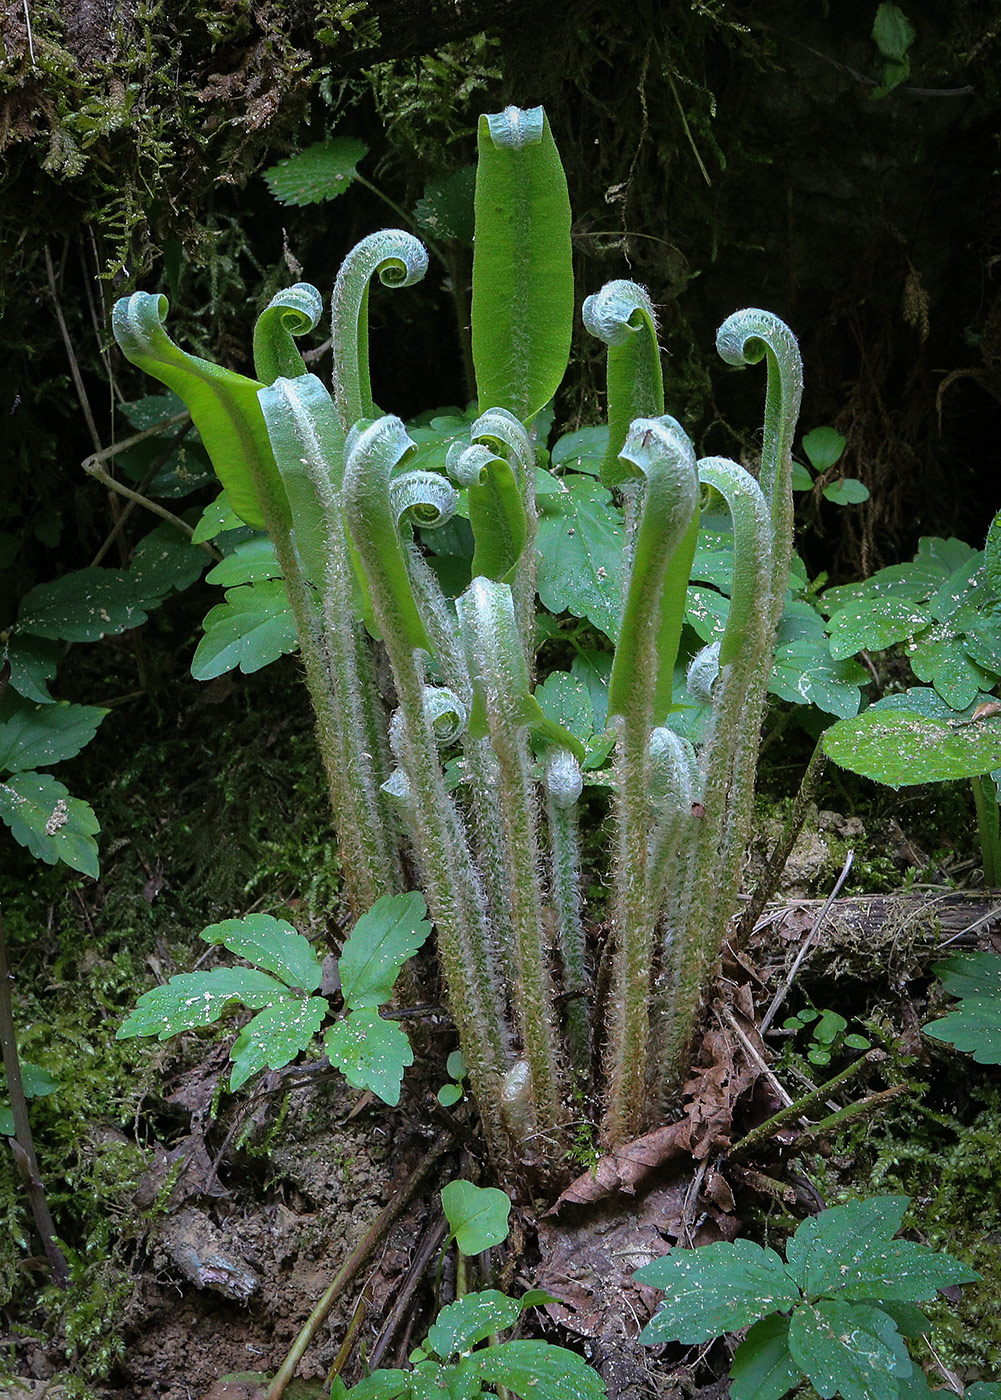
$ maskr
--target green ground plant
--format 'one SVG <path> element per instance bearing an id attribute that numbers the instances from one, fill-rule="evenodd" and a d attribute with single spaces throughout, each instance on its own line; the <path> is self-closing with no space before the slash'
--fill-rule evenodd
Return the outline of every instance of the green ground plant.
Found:
<path id="1" fill-rule="evenodd" d="M 491 1153 L 508 1180 L 543 1168 L 560 1175 L 573 1121 L 597 1107 L 602 1143 L 617 1146 L 669 1106 L 683 1081 L 700 997 L 736 899 L 749 827 L 760 725 L 792 555 L 791 449 L 801 389 L 799 353 L 788 329 L 766 311 L 737 312 L 719 331 L 719 353 L 733 366 L 766 361 L 767 383 L 761 481 L 725 458 L 701 461 L 678 423 L 666 416 L 653 309 L 642 287 L 615 281 L 584 303 L 585 326 L 607 344 L 609 428 L 600 455 L 578 452 L 576 473 L 552 474 L 536 456 L 536 432 L 567 365 L 574 301 L 567 185 L 543 110 L 512 109 L 480 120 L 471 319 L 478 411 L 433 418 L 422 435 L 375 408 L 368 376 L 369 281 L 405 286 L 423 276 L 428 256 L 413 236 L 392 229 L 365 238 L 343 263 L 332 299 L 333 395 L 307 369 L 294 340 L 317 324 L 323 301 L 307 283 L 276 296 L 254 331 L 255 380 L 185 354 L 165 334 L 166 298 L 137 293 L 117 305 L 113 328 L 125 355 L 184 399 L 236 517 L 268 537 L 280 576 L 233 585 L 264 590 L 298 643 L 313 706 L 349 896 L 357 917 L 383 895 L 400 893 L 416 868 L 432 915 L 449 1005 Z M 583 934 L 576 808 L 587 773 L 600 769 L 614 742 L 614 756 L 600 779 L 612 790 L 610 998 L 606 1025 L 594 1024 L 590 967 Z M 730 521 L 728 596 L 714 590 L 713 639 L 694 654 L 685 679 L 675 676 L 686 618 L 698 609 L 687 589 L 699 535 L 699 493 Z M 547 607 L 599 616 L 613 654 L 536 686 L 536 592 Z M 581 568 L 589 531 L 622 536 L 612 567 Z M 379 637 L 392 670 L 395 710 L 387 714 L 371 639 Z M 436 525 L 466 542 L 465 550 L 425 554 L 418 543 Z"/>
<path id="2" fill-rule="evenodd" d="M 785 1262 L 772 1250 L 746 1240 L 711 1244 L 693 1251 L 679 1250 L 637 1271 L 638 1280 L 665 1291 L 666 1297 L 640 1337 L 650 1346 L 676 1340 L 692 1345 L 711 1341 L 726 1332 L 750 1328 L 733 1356 L 730 1393 L 734 1400 L 778 1400 L 807 1379 L 823 1400 L 839 1395 L 847 1400 L 919 1400 L 931 1393 L 921 1368 L 912 1362 L 905 1340 L 929 1330 L 929 1320 L 914 1304 L 932 1299 L 941 1288 L 978 1281 L 979 1275 L 948 1255 L 907 1240 L 895 1240 L 910 1198 L 903 1196 L 877 1196 L 828 1209 L 800 1224 L 787 1246 Z M 986 1383 L 969 1388 L 982 1400 L 995 1400 L 1001 1387 Z"/>

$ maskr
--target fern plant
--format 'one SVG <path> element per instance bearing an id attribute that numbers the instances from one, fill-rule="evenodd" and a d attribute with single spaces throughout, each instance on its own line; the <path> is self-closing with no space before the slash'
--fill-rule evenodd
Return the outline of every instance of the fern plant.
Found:
<path id="1" fill-rule="evenodd" d="M 448 450 L 422 446 L 420 468 L 408 469 L 417 445 L 398 418 L 381 414 L 372 398 L 368 361 L 368 303 L 371 280 L 403 288 L 423 275 L 428 257 L 417 239 L 390 229 L 365 238 L 345 259 L 332 294 L 333 394 L 307 369 L 294 340 L 318 323 L 323 300 L 305 283 L 278 295 L 260 316 L 254 336 L 255 379 L 187 355 L 165 333 L 166 298 L 138 292 L 115 307 L 114 333 L 126 356 L 183 397 L 237 516 L 270 536 L 298 635 L 351 903 L 358 916 L 380 897 L 401 892 L 416 868 L 434 924 L 446 993 L 489 1147 L 503 1178 L 513 1183 L 545 1163 L 558 1175 L 576 1120 L 595 1112 L 602 1144 L 612 1149 L 668 1109 L 684 1078 L 698 1005 L 736 900 L 749 825 L 762 711 L 792 549 L 791 447 L 802 386 L 796 340 L 774 315 L 750 309 L 727 318 L 717 344 L 728 365 L 767 363 L 761 476 L 721 457 L 699 461 L 682 427 L 666 413 L 653 305 L 643 288 L 618 280 L 584 302 L 585 326 L 608 345 L 608 444 L 600 465 L 601 487 L 623 503 L 622 591 L 605 626 L 617 637 L 607 687 L 608 743 L 588 750 L 534 683 L 540 503 L 566 490 L 537 460 L 536 426 L 567 368 L 574 305 L 569 201 L 560 159 L 542 108 L 480 118 L 471 339 L 480 411 L 473 421 L 450 420 Z M 578 803 L 586 776 L 613 743 L 610 969 L 607 1024 L 597 1025 L 581 897 Z M 673 691 L 702 495 L 732 514 L 733 582 L 720 637 L 696 655 L 677 703 Z M 453 601 L 417 541 L 458 513 L 472 528 L 471 582 Z M 396 706 L 388 714 L 375 669 L 380 646 L 392 670 Z"/>

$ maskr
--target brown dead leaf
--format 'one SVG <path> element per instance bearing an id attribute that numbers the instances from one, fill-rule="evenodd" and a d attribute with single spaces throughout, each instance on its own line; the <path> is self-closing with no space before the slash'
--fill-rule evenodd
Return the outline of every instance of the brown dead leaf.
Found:
<path id="1" fill-rule="evenodd" d="M 688 1120 L 683 1120 L 647 1134 L 600 1158 L 595 1167 L 579 1176 L 560 1196 L 547 1215 L 553 1215 L 565 1204 L 591 1204 L 617 1191 L 632 1195 L 653 1171 L 677 1155 L 691 1151 L 691 1126 Z"/>

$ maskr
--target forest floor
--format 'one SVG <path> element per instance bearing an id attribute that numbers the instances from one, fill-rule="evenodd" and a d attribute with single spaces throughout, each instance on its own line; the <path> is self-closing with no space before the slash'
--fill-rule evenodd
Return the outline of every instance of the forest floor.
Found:
<path id="1" fill-rule="evenodd" d="M 5 846 L 4 919 L 15 975 L 22 1055 L 48 1067 L 61 1087 L 31 1107 L 43 1177 L 74 1275 L 69 1291 L 48 1287 L 9 1154 L 0 1169 L 0 1205 L 9 1226 L 0 1253 L 5 1378 L 0 1394 L 50 1400 L 250 1400 L 264 1393 L 249 1376 L 276 1371 L 316 1302 L 386 1208 L 400 1206 L 324 1320 L 302 1362 L 293 1400 L 317 1394 L 354 1322 L 356 1339 L 342 1372 L 349 1384 L 369 1365 L 401 1365 L 432 1319 L 441 1222 L 439 1187 L 484 1170 L 467 1103 L 446 1113 L 434 1099 L 455 1037 L 442 1014 L 426 1020 L 398 1110 L 350 1089 L 321 1062 L 266 1073 L 235 1097 L 225 1089 L 233 1023 L 163 1043 L 113 1038 L 139 991 L 210 956 L 196 940 L 204 924 L 254 909 L 281 914 L 330 949 L 345 925 L 336 858 L 294 658 L 255 677 L 227 677 L 197 690 L 161 677 L 158 705 L 134 698 L 113 709 L 93 746 L 59 774 L 102 818 L 102 879 L 97 883 L 38 866 Z M 679 1121 L 581 1178 L 554 1212 L 524 1208 L 490 1266 L 507 1292 L 542 1286 L 561 1300 L 528 1314 L 526 1329 L 584 1353 L 604 1375 L 611 1398 L 722 1396 L 732 1346 L 643 1348 L 634 1340 L 658 1297 L 630 1276 L 671 1246 L 747 1236 L 780 1249 L 801 1218 L 855 1194 L 904 1192 L 914 1199 L 904 1225 L 912 1237 L 955 1254 L 984 1276 L 984 1283 L 932 1304 L 930 1346 L 917 1344 L 933 1383 L 994 1378 L 1001 1366 L 999 1153 L 1001 1114 L 998 1073 L 922 1036 L 919 1028 L 949 1001 L 930 969 L 945 948 L 1001 948 L 997 910 L 979 887 L 971 807 L 959 787 L 876 794 L 836 774 L 823 784 L 774 902 L 750 933 L 730 941 L 708 1006 Z M 778 832 L 811 745 L 786 735 L 781 766 L 766 755 L 749 883 Z M 773 1133 L 742 1144 L 754 1127 L 859 1060 L 857 1072 Z M 824 1065 L 816 1029 L 826 1011 L 846 1022 Z M 769 1035 L 758 1029 L 777 988 L 789 986 Z M 852 849 L 855 859 L 838 901 L 824 908 Z M 782 1022 L 803 1009 L 820 1014 L 797 1031 Z M 790 982 L 789 970 L 807 938 L 810 950 Z M 845 1034 L 865 1038 L 870 1049 L 844 1045 Z"/>

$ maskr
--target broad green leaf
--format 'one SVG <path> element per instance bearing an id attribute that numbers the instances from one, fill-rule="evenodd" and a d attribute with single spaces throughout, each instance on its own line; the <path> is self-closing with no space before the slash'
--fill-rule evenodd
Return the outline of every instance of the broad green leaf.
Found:
<path id="1" fill-rule="evenodd" d="M 148 438 L 121 453 L 117 459 L 117 464 L 134 484 L 147 483 L 142 493 L 154 499 L 180 500 L 210 486 L 215 481 L 210 458 L 193 431 L 171 448 L 170 444 L 179 427 L 175 425 L 166 430 L 166 436 Z M 156 471 L 151 480 L 150 471 Z M 164 459 L 165 447 L 169 452 Z"/>
<path id="2" fill-rule="evenodd" d="M 296 627 L 283 581 L 275 580 L 226 590 L 226 600 L 210 610 L 202 623 L 205 633 L 192 658 L 191 673 L 195 679 L 205 681 L 238 667 L 245 675 L 254 672 L 299 647 Z"/>
<path id="3" fill-rule="evenodd" d="M 426 1344 L 441 1359 L 446 1360 L 454 1354 L 469 1352 L 476 1343 L 495 1333 L 499 1333 L 514 1325 L 522 1311 L 522 1303 L 494 1289 L 470 1293 L 442 1309 L 428 1333 Z"/>
<path id="4" fill-rule="evenodd" d="M 245 529 L 242 521 L 233 510 L 224 488 L 204 510 L 192 536 L 192 543 L 197 544 L 209 541 L 224 533 L 237 529 Z"/>
<path id="5" fill-rule="evenodd" d="M 46 1070 L 30 1062 L 22 1060 L 20 1066 L 22 1085 L 26 1099 L 45 1097 L 57 1091 L 60 1086 L 59 1081 Z M 0 1104 L 0 1134 L 12 1138 L 16 1131 L 12 1110 L 5 1105 Z M 0 1071 L 0 1093 L 5 1090 L 5 1077 Z"/>
<path id="6" fill-rule="evenodd" d="M 287 996 L 283 1000 L 264 1009 L 241 1029 L 230 1051 L 233 1066 L 229 1086 L 234 1092 L 263 1068 L 279 1069 L 290 1063 L 300 1051 L 310 1045 L 329 1009 L 329 1004 L 324 998 Z"/>
<path id="7" fill-rule="evenodd" d="M 892 62 L 900 63 L 905 60 L 908 51 L 916 36 L 914 28 L 902 10 L 889 0 L 884 0 L 878 7 L 872 29 L 872 37 L 881 55 Z"/>
<path id="8" fill-rule="evenodd" d="M 743 1328 L 772 1312 L 794 1306 L 801 1293 L 787 1273 L 777 1253 L 747 1240 L 713 1243 L 693 1250 L 678 1249 L 635 1272 L 635 1279 L 666 1292 L 665 1300 L 639 1337 L 643 1343 L 651 1345 L 677 1340 L 689 1345 L 712 1340 L 723 1333 Z"/>
<path id="9" fill-rule="evenodd" d="M 966 1400 L 1001 1400 L 1001 1382 L 979 1382 L 967 1387 L 965 1393 Z"/>
<path id="10" fill-rule="evenodd" d="M 893 787 L 966 778 L 988 773 L 1001 766 L 1001 718 L 993 717 L 961 727 L 905 709 L 882 709 L 874 706 L 857 717 L 840 720 L 823 734 L 824 752 L 843 768 Z"/>
<path id="11" fill-rule="evenodd" d="M 331 1063 L 337 1067 L 352 1087 L 370 1090 L 391 1107 L 399 1103 L 404 1069 L 413 1063 L 413 1052 L 407 1037 L 397 1022 L 380 1017 L 376 1009 L 349 1012 L 325 1033 L 324 1046 Z"/>
<path id="12" fill-rule="evenodd" d="M 1001 997 L 1001 955 L 983 951 L 969 953 L 957 953 L 935 964 L 932 970 L 949 993 L 958 997 Z"/>
<path id="13" fill-rule="evenodd" d="M 0 655 L 0 666 L 5 658 L 10 667 L 9 682 L 11 688 L 28 699 L 39 703 L 50 704 L 55 702 L 46 683 L 56 675 L 61 652 L 60 647 L 50 640 L 15 631 L 9 635 L 4 651 Z"/>
<path id="14" fill-rule="evenodd" d="M 607 453 L 609 440 L 609 429 L 606 424 L 578 429 L 564 435 L 557 441 L 552 450 L 550 464 L 553 471 L 570 470 L 593 476 L 599 476 L 601 463 Z"/>
<path id="15" fill-rule="evenodd" d="M 537 547 L 539 552 L 537 587 L 540 600 L 549 611 L 556 614 L 566 611 L 587 619 L 614 642 L 618 634 L 622 604 L 622 517 L 609 492 L 594 479 L 573 475 L 559 481 L 557 492 L 540 497 Z"/>
<path id="16" fill-rule="evenodd" d="M 1001 511 L 999 511 L 992 520 L 985 545 L 984 554 L 984 566 L 989 580 L 997 595 L 1001 597 Z"/>
<path id="17" fill-rule="evenodd" d="M 191 543 L 188 537 L 168 522 L 163 522 L 137 544 L 131 559 L 128 574 L 133 581 L 139 603 L 144 608 L 154 608 L 173 591 L 183 591 L 196 581 L 210 561 L 206 552 Z"/>
<path id="18" fill-rule="evenodd" d="M 972 1052 L 974 1061 L 981 1064 L 1001 1064 L 1001 994 L 992 996 L 968 995 L 947 1015 L 922 1027 L 927 1036 L 952 1046 L 959 1051 Z"/>
<path id="19" fill-rule="evenodd" d="M 845 437 L 833 427 L 826 426 L 814 429 L 802 438 L 802 447 L 815 471 L 822 473 L 835 465 L 842 455 L 847 444 Z"/>
<path id="20" fill-rule="evenodd" d="M 463 1097 L 463 1092 L 460 1086 L 454 1083 L 448 1083 L 439 1088 L 436 1094 L 437 1101 L 444 1107 L 449 1107 L 460 1101 Z"/>
<path id="21" fill-rule="evenodd" d="M 304 206 L 325 201 L 343 194 L 358 176 L 357 165 L 368 154 L 369 148 L 364 142 L 352 137 L 334 137 L 311 145 L 261 172 L 272 194 L 283 205 Z"/>
<path id="22" fill-rule="evenodd" d="M 404 963 L 416 953 L 429 936 L 431 928 L 424 899 L 417 891 L 382 897 L 359 918 L 344 944 L 338 963 L 342 994 L 346 1005 L 351 1010 L 375 1008 L 390 1000 L 395 982 Z"/>
<path id="23" fill-rule="evenodd" d="M 1001 628 L 996 618 L 985 619 L 966 627 L 962 642 L 968 657 L 992 677 L 1001 676 Z"/>
<path id="24" fill-rule="evenodd" d="M 787 1247 L 787 1271 L 806 1296 L 814 1297 L 823 1293 L 840 1290 L 846 1281 L 854 1277 L 856 1269 L 890 1242 L 899 1228 L 909 1200 L 907 1196 L 886 1195 L 867 1198 L 825 1210 L 800 1224 Z"/>
<path id="25" fill-rule="evenodd" d="M 714 590 L 695 586 L 687 588 L 685 620 L 705 643 L 721 640 L 724 633 L 730 610 L 730 600 Z"/>
<path id="26" fill-rule="evenodd" d="M 808 467 L 795 459 L 792 464 L 791 489 L 795 492 L 802 492 L 811 490 L 813 486 L 813 477 Z"/>
<path id="27" fill-rule="evenodd" d="M 788 1342 L 790 1319 L 774 1312 L 753 1325 L 735 1352 L 730 1372 L 730 1400 L 778 1400 L 803 1379 L 803 1373 L 790 1354 Z"/>
<path id="28" fill-rule="evenodd" d="M 470 1182 L 460 1179 L 445 1186 L 440 1193 L 443 1209 L 453 1235 L 460 1250 L 466 1255 L 474 1255 L 499 1244 L 507 1237 L 509 1230 L 508 1218 L 511 1207 L 510 1198 L 502 1191 L 494 1187 L 481 1188 Z"/>
<path id="29" fill-rule="evenodd" d="M 501 1343 L 474 1353 L 465 1364 L 476 1369 L 482 1381 L 497 1387 L 505 1387 L 523 1400 L 606 1400 L 605 1384 L 597 1372 L 577 1354 L 544 1341 L 516 1340 Z"/>
<path id="30" fill-rule="evenodd" d="M 274 525 L 287 527 L 288 507 L 268 441 L 266 429 L 257 396 L 260 383 L 185 352 L 172 342 L 162 326 L 169 308 L 166 297 L 136 291 L 131 297 L 120 299 L 113 311 L 113 331 L 120 347 L 130 361 L 177 392 L 183 398 L 219 477 L 239 518 L 255 528 L 265 528 L 265 512 L 271 516 Z"/>
<path id="31" fill-rule="evenodd" d="M 576 680 L 583 681 L 588 690 L 594 715 L 594 728 L 599 733 L 604 731 L 607 721 L 608 685 L 612 662 L 611 654 L 588 647 L 583 649 L 574 657 L 571 667 L 571 676 Z"/>
<path id="32" fill-rule="evenodd" d="M 861 687 L 870 680 L 869 673 L 853 658 L 837 662 L 832 658 L 825 639 L 818 643 L 806 640 L 776 646 L 769 688 L 770 693 L 798 705 L 813 705 L 827 713 L 846 719 L 856 715 L 861 701 Z"/>
<path id="33" fill-rule="evenodd" d="M 413 217 L 418 227 L 436 240 L 450 239 L 472 246 L 474 239 L 474 197 L 477 166 L 471 163 L 461 167 L 443 180 L 429 182 L 414 208 Z"/>
<path id="34" fill-rule="evenodd" d="M 221 968 L 175 975 L 164 985 L 153 988 L 141 995 L 136 1006 L 117 1031 L 117 1039 L 154 1035 L 163 1041 L 182 1031 L 214 1024 L 232 1002 L 237 1001 L 252 1009 L 262 1009 L 288 999 L 288 989 L 269 975 L 256 969 L 236 967 Z"/>
<path id="35" fill-rule="evenodd" d="M 794 1360 L 824 1400 L 839 1394 L 845 1400 L 898 1400 L 897 1378 L 911 1375 L 911 1363 L 905 1344 L 890 1318 L 876 1307 L 863 1303 L 852 1303 L 834 1299 L 822 1299 L 815 1304 L 804 1304 L 794 1310 L 790 1321 L 789 1346 Z"/>
<path id="36" fill-rule="evenodd" d="M 98 848 L 93 838 L 100 830 L 100 824 L 87 801 L 70 796 L 67 789 L 49 774 L 29 771 L 15 774 L 6 781 L 0 781 L 0 820 L 6 822 L 15 840 L 30 851 L 33 856 L 50 864 L 61 862 L 95 879 L 99 876 Z"/>
<path id="37" fill-rule="evenodd" d="M 51 639 L 80 642 L 96 641 L 128 630 L 145 622 L 148 618 L 141 606 L 135 581 L 122 570 L 90 567 L 65 575 L 60 579 L 37 585 L 22 600 L 18 617 L 18 630 Z"/>
<path id="38" fill-rule="evenodd" d="M 907 1240 L 891 1240 L 872 1249 L 862 1258 L 840 1266 L 836 1290 L 840 1296 L 853 1300 L 867 1300 L 882 1304 L 883 1300 L 908 1302 L 923 1301 L 933 1298 L 937 1290 L 957 1284 L 975 1282 L 980 1277 L 947 1254 Z"/>
<path id="39" fill-rule="evenodd" d="M 963 643 L 947 635 L 933 636 L 918 642 L 909 652 L 910 665 L 918 679 L 931 684 L 953 710 L 962 710 L 971 704 L 980 691 L 990 687 L 991 678 L 969 658 Z M 947 628 L 941 628 L 940 633 L 947 633 Z"/>
<path id="40" fill-rule="evenodd" d="M 536 687 L 534 694 L 546 716 L 565 728 L 586 746 L 594 731 L 594 711 L 587 683 L 583 676 L 561 671 L 552 671 L 542 684 Z"/>
<path id="41" fill-rule="evenodd" d="M 882 1298 L 873 1300 L 879 1308 L 892 1318 L 900 1334 L 905 1337 L 916 1337 L 930 1330 L 931 1323 L 928 1317 L 918 1308 L 909 1302 L 893 1299 Z"/>
<path id="42" fill-rule="evenodd" d="M 322 978 L 321 964 L 310 943 L 287 922 L 266 914 L 254 913 L 240 918 L 233 918 L 206 927 L 201 934 L 202 940 L 212 945 L 222 945 L 238 956 L 279 977 L 288 987 L 310 992 L 319 988 Z"/>
<path id="43" fill-rule="evenodd" d="M 835 504 L 843 506 L 862 503 L 869 499 L 870 493 L 868 488 L 860 481 L 854 478 L 842 478 L 823 488 L 823 494 L 825 498 Z"/>
<path id="44" fill-rule="evenodd" d="M 282 572 L 272 543 L 266 535 L 255 535 L 251 539 L 240 542 L 233 551 L 211 569 L 206 576 L 207 582 L 228 588 L 249 583 L 255 583 L 282 578 Z"/>
<path id="45" fill-rule="evenodd" d="M 565 177 L 547 119 L 541 107 L 526 111 L 510 106 L 501 114 L 480 116 L 478 127 L 478 160 L 475 191 L 475 233 L 471 314 L 472 348 L 480 410 L 503 407 L 527 424 L 553 396 L 565 373 L 569 354 L 574 304 L 570 206 Z"/>
<path id="46" fill-rule="evenodd" d="M 910 1376 L 903 1378 L 898 1378 L 898 1385 L 900 1400 L 933 1400 L 937 1396 L 941 1400 L 946 1400 L 947 1392 L 940 1390 L 932 1391 L 928 1383 L 926 1375 L 920 1365 L 912 1362 L 912 1371 Z M 968 1397 L 971 1392 L 968 1386 L 965 1393 Z"/>
<path id="47" fill-rule="evenodd" d="M 66 703 L 36 704 L 12 692 L 0 699 L 0 769 L 15 773 L 48 766 L 75 756 L 91 741 L 108 710 L 104 708 Z"/>
<path id="48" fill-rule="evenodd" d="M 862 599 L 854 603 L 849 603 L 833 615 L 830 622 L 831 652 L 836 660 L 848 658 L 863 650 L 878 651 L 913 637 L 931 624 L 930 614 L 906 599 L 890 598 Z"/>
<path id="49" fill-rule="evenodd" d="M 342 1386 L 344 1395 L 350 1396 L 352 1400 L 398 1400 L 398 1397 L 408 1395 L 411 1387 L 412 1373 L 397 1369 L 379 1369 L 349 1388 L 345 1388 L 338 1378 L 334 1380 Z M 335 1400 L 335 1393 L 332 1389 L 331 1400 Z"/>

